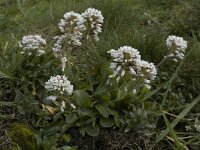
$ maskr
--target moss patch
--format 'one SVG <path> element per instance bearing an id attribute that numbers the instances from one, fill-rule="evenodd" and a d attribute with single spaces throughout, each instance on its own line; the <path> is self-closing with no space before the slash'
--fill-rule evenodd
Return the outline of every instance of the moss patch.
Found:
<path id="1" fill-rule="evenodd" d="M 23 124 L 15 123 L 16 124 L 12 124 L 10 127 L 8 134 L 9 135 L 11 139 L 14 144 L 12 149 L 31 150 L 35 150 L 38 149 L 37 146 L 36 140 L 34 134 L 34 132 L 27 126 Z"/>

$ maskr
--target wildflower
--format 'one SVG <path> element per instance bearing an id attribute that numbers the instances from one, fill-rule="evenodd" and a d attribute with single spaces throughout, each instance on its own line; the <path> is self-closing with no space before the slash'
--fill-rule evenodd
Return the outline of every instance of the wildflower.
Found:
<path id="1" fill-rule="evenodd" d="M 66 57 L 62 57 L 61 60 L 61 64 L 62 70 L 64 73 L 64 71 L 66 64 L 67 60 Z"/>
<path id="2" fill-rule="evenodd" d="M 182 60 L 184 58 L 184 54 L 185 50 L 187 47 L 187 41 L 185 41 L 182 37 L 178 37 L 173 35 L 172 35 L 168 36 L 168 37 L 166 41 L 166 44 L 168 48 L 170 51 L 170 52 L 166 57 L 172 58 L 173 61 L 178 62 L 178 60 Z"/>
<path id="3" fill-rule="evenodd" d="M 73 85 L 71 85 L 69 79 L 68 81 L 67 77 L 58 75 L 53 77 L 52 75 L 51 78 L 46 82 L 45 83 L 45 88 L 49 91 L 58 91 L 62 94 L 64 94 L 65 91 L 68 95 L 71 95 L 73 91 Z"/>
<path id="4" fill-rule="evenodd" d="M 80 41 L 82 37 L 82 31 L 86 30 L 85 29 L 84 23 L 85 21 L 83 17 L 79 14 L 72 11 L 70 12 L 68 12 L 64 14 L 64 19 L 61 19 L 59 24 L 58 25 L 61 31 L 62 32 L 63 32 L 65 37 L 66 37 L 68 44 L 74 46 L 79 46 L 81 45 L 81 41 Z"/>
<path id="5" fill-rule="evenodd" d="M 102 12 L 93 8 L 87 8 L 89 9 L 85 10 L 85 12 L 81 14 L 84 19 L 86 20 L 86 24 L 88 31 L 89 35 L 96 41 L 97 41 L 99 40 L 98 35 L 98 34 L 102 32 L 102 28 L 101 28 L 104 18 L 101 13 Z"/>
<path id="6" fill-rule="evenodd" d="M 47 97 L 46 100 L 49 101 L 53 102 L 56 101 L 57 97 L 58 96 L 55 96 L 51 95 Z"/>
<path id="7" fill-rule="evenodd" d="M 131 75 L 132 80 L 134 81 L 139 78 L 142 78 L 145 86 L 149 89 L 150 88 L 151 88 L 149 84 L 150 84 L 151 80 L 154 80 L 157 74 L 157 70 L 154 64 L 143 60 L 141 60 L 141 58 L 140 54 L 138 50 L 133 48 L 129 46 L 125 46 L 121 47 L 117 50 L 111 49 L 111 50 L 107 52 L 110 53 L 113 58 L 113 62 L 110 64 L 110 68 L 113 69 L 113 74 L 109 76 L 112 78 L 115 77 L 117 82 L 127 74 Z"/>
<path id="8" fill-rule="evenodd" d="M 191 126 L 185 126 L 185 130 L 188 131 L 192 129 Z"/>
<path id="9" fill-rule="evenodd" d="M 61 104 L 60 108 L 61 112 L 64 112 L 65 106 L 65 101 L 62 101 Z"/>
<path id="10" fill-rule="evenodd" d="M 141 60 L 140 65 L 140 70 L 138 71 L 140 75 L 144 75 L 142 76 L 146 79 L 144 79 L 145 87 L 149 89 L 152 87 L 149 85 L 152 79 L 153 80 L 154 80 L 157 74 L 157 70 L 154 64 L 152 63 L 146 62 L 148 61 Z"/>
<path id="11" fill-rule="evenodd" d="M 63 41 L 65 38 L 65 36 L 63 35 L 59 36 L 55 36 L 54 39 L 55 41 L 56 39 L 56 42 L 53 47 L 52 50 L 55 56 L 58 57 L 62 57 L 63 55 L 62 47 L 63 43 Z"/>
<path id="12" fill-rule="evenodd" d="M 111 63 L 110 68 L 114 70 L 114 74 L 109 77 L 113 77 L 118 76 L 117 79 L 118 82 L 122 76 L 123 77 L 126 73 L 127 71 L 134 77 L 136 77 L 138 73 L 139 67 L 138 69 L 138 64 L 141 60 L 141 57 L 138 50 L 128 46 L 124 46 L 122 47 L 121 47 L 117 50 L 111 49 L 111 50 L 107 52 L 110 53 L 113 58 L 113 61 L 115 61 Z"/>
<path id="13" fill-rule="evenodd" d="M 137 93 L 136 89 L 133 89 L 133 94 L 135 95 Z"/>
<path id="14" fill-rule="evenodd" d="M 45 54 L 46 41 L 39 35 L 27 35 L 26 37 L 25 35 L 19 43 L 19 47 L 23 48 L 23 52 L 20 53 L 23 53 L 27 51 L 28 53 L 28 55 L 32 55 L 32 53 L 36 53 L 37 57 L 38 56 Z"/>

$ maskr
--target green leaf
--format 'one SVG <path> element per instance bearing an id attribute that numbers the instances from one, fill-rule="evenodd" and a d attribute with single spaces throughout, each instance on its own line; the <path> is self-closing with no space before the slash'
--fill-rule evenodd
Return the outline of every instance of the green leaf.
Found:
<path id="1" fill-rule="evenodd" d="M 118 112 L 110 109 L 110 113 L 114 116 L 115 124 L 117 127 L 120 127 L 120 124 Z"/>
<path id="2" fill-rule="evenodd" d="M 200 96 L 198 97 L 184 109 L 172 123 L 170 124 L 173 129 L 180 121 L 180 120 L 184 118 L 187 114 L 200 100 Z M 168 128 L 164 130 L 163 130 L 160 135 L 156 138 L 156 143 L 160 142 L 163 138 L 164 137 L 169 133 L 169 129 Z"/>
<path id="3" fill-rule="evenodd" d="M 77 148 L 76 147 L 64 146 L 63 145 L 62 150 L 77 150 Z"/>
<path id="4" fill-rule="evenodd" d="M 94 95 L 97 96 L 98 96 L 103 100 L 107 102 L 111 100 L 111 93 L 108 91 L 109 90 L 104 87 L 98 87 L 96 90 Z"/>
<path id="5" fill-rule="evenodd" d="M 4 20 L 6 18 L 5 15 L 6 14 L 0 14 L 0 20 Z"/>
<path id="6" fill-rule="evenodd" d="M 144 98 L 149 92 L 150 91 L 146 88 L 142 88 L 142 89 L 139 95 L 138 96 L 138 100 L 140 101 L 144 100 Z"/>
<path id="7" fill-rule="evenodd" d="M 116 101 L 115 102 L 118 109 L 126 109 L 130 107 L 130 105 L 133 101 L 133 95 L 130 93 L 128 94 L 122 98 Z"/>
<path id="8" fill-rule="evenodd" d="M 106 93 L 102 94 L 102 98 L 101 99 L 106 102 L 112 101 L 111 100 L 111 94 L 108 90 Z"/>
<path id="9" fill-rule="evenodd" d="M 90 98 L 87 92 L 83 90 L 76 90 L 74 93 L 74 98 L 76 101 L 79 107 L 91 107 L 92 105 Z"/>
<path id="10" fill-rule="evenodd" d="M 81 126 L 86 125 L 90 123 L 96 122 L 96 118 L 92 118 L 82 121 L 76 123 L 76 126 Z"/>
<path id="11" fill-rule="evenodd" d="M 124 90 L 118 89 L 117 98 L 117 100 L 121 100 L 122 99 L 126 96 L 127 92 Z"/>
<path id="12" fill-rule="evenodd" d="M 177 150 L 179 149 L 183 149 L 183 147 L 181 143 L 180 143 L 176 134 L 174 130 L 170 124 L 168 119 L 167 119 L 166 115 L 162 110 L 162 114 L 163 116 L 168 129 L 169 129 L 169 131 L 173 139 L 175 144 L 176 144 L 177 148 Z"/>
<path id="13" fill-rule="evenodd" d="M 78 118 L 77 114 L 75 113 L 70 113 L 72 114 L 68 114 L 65 119 L 67 120 L 65 121 L 69 124 L 71 124 L 75 122 Z"/>
<path id="14" fill-rule="evenodd" d="M 8 115 L 0 114 L 0 118 L 7 119 L 14 119 L 15 117 L 15 115 L 14 114 Z"/>
<path id="15" fill-rule="evenodd" d="M 115 122 L 114 118 L 105 118 L 101 117 L 100 120 L 100 125 L 103 127 L 107 128 L 112 127 L 115 123 Z"/>
<path id="16" fill-rule="evenodd" d="M 83 136 L 85 136 L 86 130 L 82 125 L 79 129 L 80 134 Z"/>
<path id="17" fill-rule="evenodd" d="M 14 77 L 10 74 L 12 73 L 9 73 L 5 70 L 1 69 L 0 72 L 0 78 L 4 78 L 13 79 Z"/>
<path id="18" fill-rule="evenodd" d="M 85 116 L 94 117 L 99 113 L 93 108 L 80 108 L 79 113 L 80 115 Z"/>
<path id="19" fill-rule="evenodd" d="M 94 94 L 97 95 L 101 95 L 107 92 L 107 89 L 104 87 L 101 86 L 97 87 L 97 88 Z"/>
<path id="20" fill-rule="evenodd" d="M 100 104 L 95 105 L 95 107 L 103 117 L 108 118 L 110 114 L 110 112 L 108 107 L 109 106 L 104 103 L 100 103 Z"/>
<path id="21" fill-rule="evenodd" d="M 15 106 L 16 106 L 16 103 L 14 102 L 10 102 L 0 101 L 0 105 Z"/>
<path id="22" fill-rule="evenodd" d="M 98 125 L 95 125 L 95 126 L 91 123 L 87 125 L 85 129 L 86 129 L 86 133 L 91 136 L 95 137 L 99 135 L 100 129 Z"/>

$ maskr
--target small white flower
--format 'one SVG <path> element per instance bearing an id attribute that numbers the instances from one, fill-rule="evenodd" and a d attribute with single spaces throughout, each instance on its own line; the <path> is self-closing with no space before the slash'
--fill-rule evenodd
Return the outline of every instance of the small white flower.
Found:
<path id="1" fill-rule="evenodd" d="M 116 80 L 117 84 L 119 82 L 120 78 L 120 76 L 118 76 Z"/>
<path id="2" fill-rule="evenodd" d="M 122 78 L 125 74 L 125 70 L 122 70 L 121 75 Z"/>
<path id="3" fill-rule="evenodd" d="M 147 84 L 151 83 L 150 82 L 150 80 L 146 79 L 144 79 L 144 82 Z"/>
<path id="4" fill-rule="evenodd" d="M 61 63 L 62 71 L 64 72 L 66 66 L 67 58 L 66 57 L 62 57 L 61 59 Z"/>
<path id="5" fill-rule="evenodd" d="M 46 100 L 54 102 L 55 100 L 56 102 L 57 96 L 56 96 L 51 95 L 47 97 Z"/>
<path id="6" fill-rule="evenodd" d="M 133 94 L 136 94 L 137 93 L 136 89 L 133 89 Z"/>
<path id="7" fill-rule="evenodd" d="M 76 106 L 72 103 L 69 105 L 74 109 L 76 109 Z"/>
<path id="8" fill-rule="evenodd" d="M 126 86 L 125 85 L 124 91 L 127 92 L 128 90 Z"/>
<path id="9" fill-rule="evenodd" d="M 130 74 L 134 76 L 136 75 L 136 73 L 134 69 L 130 66 L 129 65 Z"/>
<path id="10" fill-rule="evenodd" d="M 118 73 L 121 69 L 121 65 L 119 65 L 116 69 L 116 70 Z"/>
<path id="11" fill-rule="evenodd" d="M 191 126 L 185 126 L 186 131 L 188 131 L 192 129 Z"/>
<path id="12" fill-rule="evenodd" d="M 65 106 L 65 101 L 62 101 L 61 104 L 60 108 L 61 112 L 64 112 Z"/>
<path id="13" fill-rule="evenodd" d="M 38 50 L 37 52 L 37 56 L 41 56 L 41 55 L 45 54 L 45 50 Z"/>
<path id="14" fill-rule="evenodd" d="M 45 54 L 46 41 L 39 35 L 27 35 L 26 37 L 25 35 L 19 43 L 19 48 L 20 46 L 23 50 L 23 52 L 21 53 L 28 52 L 28 55 L 32 55 L 34 53 L 38 56 Z"/>
<path id="15" fill-rule="evenodd" d="M 175 58 L 171 59 L 176 62 L 177 62 L 179 61 Z"/>
<path id="16" fill-rule="evenodd" d="M 168 57 L 174 57 L 174 54 L 172 53 L 167 56 Z"/>
<path id="17" fill-rule="evenodd" d="M 73 91 L 73 85 L 71 85 L 69 79 L 68 81 L 67 77 L 58 75 L 53 77 L 52 75 L 51 78 L 46 82 L 45 83 L 45 88 L 49 91 L 58 91 L 62 94 L 64 94 L 65 91 L 68 95 L 71 95 Z"/>
<path id="18" fill-rule="evenodd" d="M 151 86 L 147 84 L 145 84 L 145 86 L 147 89 L 151 89 Z"/>

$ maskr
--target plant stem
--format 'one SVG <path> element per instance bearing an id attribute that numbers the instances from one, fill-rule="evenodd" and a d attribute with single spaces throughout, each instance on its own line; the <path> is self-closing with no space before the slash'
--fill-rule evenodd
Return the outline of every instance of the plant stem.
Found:
<path id="1" fill-rule="evenodd" d="M 156 67 L 158 68 L 160 66 L 166 61 L 168 57 L 167 56 L 163 58 L 165 59 L 161 59 L 163 60 L 159 63 L 158 64 Z"/>

